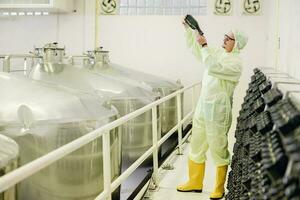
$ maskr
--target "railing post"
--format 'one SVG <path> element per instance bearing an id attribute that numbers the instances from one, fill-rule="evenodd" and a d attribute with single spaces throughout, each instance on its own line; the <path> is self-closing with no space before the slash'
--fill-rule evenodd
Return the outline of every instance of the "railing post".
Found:
<path id="1" fill-rule="evenodd" d="M 181 93 L 178 93 L 176 98 L 177 100 L 177 110 L 178 132 L 178 155 L 182 155 L 182 121 L 181 123 L 182 118 L 181 115 L 182 117 L 181 102 Z"/>
<path id="2" fill-rule="evenodd" d="M 25 56 L 24 61 L 23 67 L 24 71 L 23 73 L 26 78 L 27 75 L 27 69 L 28 71 L 27 63 L 27 59 Z"/>
<path id="3" fill-rule="evenodd" d="M 104 191 L 107 191 L 107 200 L 111 200 L 111 160 L 110 143 L 110 135 L 109 131 L 107 132 L 105 132 L 102 139 L 103 145 L 103 169 L 104 187 Z"/>
<path id="4" fill-rule="evenodd" d="M 153 106 L 155 107 L 152 107 L 152 137 L 154 150 L 153 155 L 153 175 L 152 177 L 155 185 L 158 185 L 158 137 L 157 114 L 157 106 Z"/>
<path id="5" fill-rule="evenodd" d="M 74 58 L 75 57 L 71 56 L 68 58 L 68 62 L 72 65 L 74 65 Z"/>
<path id="6" fill-rule="evenodd" d="M 192 106 L 193 110 L 194 111 L 195 111 L 197 103 L 196 98 L 196 85 L 193 86 L 192 95 L 192 104 L 193 108 Z"/>
<path id="7" fill-rule="evenodd" d="M 5 57 L 3 61 L 3 72 L 10 72 L 10 56 L 5 56 Z"/>
<path id="8" fill-rule="evenodd" d="M 29 75 L 31 71 L 34 67 L 35 65 L 35 61 L 34 58 L 31 58 L 31 63 L 29 71 Z"/>

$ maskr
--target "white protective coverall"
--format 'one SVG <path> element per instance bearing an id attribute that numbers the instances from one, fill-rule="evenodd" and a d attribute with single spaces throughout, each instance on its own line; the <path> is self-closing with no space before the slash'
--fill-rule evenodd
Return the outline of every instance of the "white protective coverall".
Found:
<path id="1" fill-rule="evenodd" d="M 202 86 L 200 98 L 197 104 L 193 120 L 193 125 L 191 143 L 191 150 L 189 156 L 190 159 L 196 163 L 204 163 L 206 160 L 206 153 L 209 147 L 214 162 L 216 166 L 222 166 L 230 164 L 230 155 L 228 149 L 228 145 L 227 134 L 231 125 L 232 95 L 241 75 L 242 69 L 242 62 L 238 52 L 247 44 L 247 38 L 241 31 L 232 31 L 235 39 L 235 45 L 233 49 L 230 53 L 226 52 L 224 48 L 212 48 L 208 47 L 204 48 L 197 42 L 193 31 L 188 27 L 186 34 L 188 48 L 189 46 L 195 55 L 204 65 L 205 69 L 202 81 Z"/>

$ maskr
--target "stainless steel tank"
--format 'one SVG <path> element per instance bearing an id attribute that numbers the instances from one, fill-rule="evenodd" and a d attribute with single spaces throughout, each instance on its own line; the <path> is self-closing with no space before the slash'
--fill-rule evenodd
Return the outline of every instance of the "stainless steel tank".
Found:
<path id="1" fill-rule="evenodd" d="M 50 152 L 69 142 L 70 142 L 83 135 L 116 119 L 117 112 L 115 110 L 105 106 L 100 98 L 78 92 L 73 90 L 39 82 L 20 77 L 16 77 L 6 73 L 0 73 L 0 91 L 3 95 L 0 99 L 0 133 L 14 139 L 18 144 L 20 148 L 20 164 L 21 166 Z M 95 198 L 103 189 L 103 176 L 102 137 L 88 144 L 23 181 L 18 186 L 18 200 L 68 200 L 75 199 L 90 200 Z M 120 175 L 121 167 L 121 133 L 114 129 L 111 134 L 111 152 L 112 180 Z"/>
<path id="2" fill-rule="evenodd" d="M 103 51 L 102 48 L 97 48 L 93 51 L 89 51 L 87 55 L 91 58 L 90 60 L 84 59 L 83 65 L 91 71 L 97 73 L 108 75 L 127 83 L 144 86 L 144 87 L 149 89 L 158 94 L 162 97 L 166 96 L 184 87 L 179 81 L 176 82 L 152 75 L 128 68 L 111 63 L 109 59 L 109 51 Z M 168 101 L 160 105 L 160 107 L 162 132 L 163 136 L 166 133 L 177 124 L 177 105 L 176 98 L 173 98 Z M 183 95 L 182 97 L 182 106 L 183 104 Z"/>
<path id="3" fill-rule="evenodd" d="M 39 54 L 42 58 L 38 64 L 33 69 L 29 76 L 32 79 L 50 83 L 53 83 L 88 93 L 95 94 L 105 99 L 106 102 L 115 106 L 121 116 L 128 114 L 152 102 L 159 97 L 154 93 L 144 89 L 136 84 L 130 84 L 105 75 L 103 75 L 65 63 L 63 59 L 64 52 L 64 48 L 59 48 L 57 44 L 47 44 L 44 48 L 39 49 Z M 132 120 L 122 126 L 122 138 L 123 158 L 131 161 L 136 159 L 152 146 L 152 118 L 151 111 L 147 111 L 147 112 Z M 160 126 L 159 128 L 159 136 L 160 138 Z"/>
<path id="4" fill-rule="evenodd" d="M 12 171 L 17 168 L 17 160 L 19 153 L 19 148 L 16 142 L 9 138 L 5 136 L 0 134 L 0 177 Z M 16 200 L 16 187 L 12 187 L 2 193 L 0 193 L 0 200 Z"/>

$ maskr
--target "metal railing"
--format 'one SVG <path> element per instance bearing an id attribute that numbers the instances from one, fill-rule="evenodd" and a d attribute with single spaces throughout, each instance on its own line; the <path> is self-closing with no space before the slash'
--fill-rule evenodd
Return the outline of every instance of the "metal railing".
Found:
<path id="1" fill-rule="evenodd" d="M 2 60 L 2 71 L 5 72 L 23 72 L 24 76 L 27 76 L 29 72 L 33 67 L 35 64 L 34 59 L 37 59 L 38 57 L 34 55 L 26 54 L 12 54 L 10 55 L 0 55 L 0 60 Z M 11 66 L 11 61 L 12 59 L 16 60 L 17 59 L 21 59 L 23 63 L 23 69 L 12 69 Z"/>
<path id="2" fill-rule="evenodd" d="M 191 85 L 175 92 L 146 106 L 120 118 L 93 131 L 37 159 L 5 175 L 0 178 L 0 193 L 4 191 L 43 169 L 44 168 L 61 159 L 65 156 L 75 151 L 94 140 L 102 136 L 103 146 L 103 167 L 104 187 L 104 191 L 97 196 L 96 200 L 111 199 L 112 192 L 120 186 L 122 182 L 126 180 L 152 153 L 153 157 L 153 180 L 156 185 L 158 185 L 158 149 L 171 135 L 178 131 L 178 146 L 179 154 L 182 154 L 182 127 L 185 122 L 192 117 L 196 106 L 196 87 L 201 85 L 200 82 Z M 153 143 L 151 148 L 149 149 L 115 180 L 111 183 L 111 172 L 110 135 L 110 130 L 111 130 L 131 120 L 148 111 L 148 110 L 152 110 L 152 133 Z M 157 136 L 157 106 L 175 97 L 176 97 L 177 103 L 177 108 L 178 124 L 176 125 L 166 134 L 159 140 Z M 183 93 L 192 88 L 192 110 L 182 118 L 182 111 L 181 106 L 182 102 L 181 97 Z"/>

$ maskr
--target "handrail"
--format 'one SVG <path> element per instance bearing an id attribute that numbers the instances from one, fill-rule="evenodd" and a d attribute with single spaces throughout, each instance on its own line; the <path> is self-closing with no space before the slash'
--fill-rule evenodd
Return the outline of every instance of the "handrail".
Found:
<path id="1" fill-rule="evenodd" d="M 67 56 L 66 59 L 68 63 L 74 64 L 74 58 L 89 58 L 89 56 L 87 55 L 74 55 L 72 56 Z"/>
<path id="2" fill-rule="evenodd" d="M 36 59 L 40 57 L 33 54 L 9 54 L 7 55 L 0 55 L 0 59 L 2 59 L 2 71 L 5 72 L 24 72 L 24 76 L 27 76 L 28 71 L 27 60 L 30 59 L 31 59 L 31 68 L 33 67 L 34 63 L 34 59 Z M 11 70 L 11 59 L 24 59 L 23 68 L 23 70 Z"/>
<path id="3" fill-rule="evenodd" d="M 154 180 L 157 185 L 158 159 L 158 149 L 163 143 L 166 140 L 178 129 L 179 144 L 178 142 L 179 152 L 181 151 L 182 131 L 182 124 L 188 120 L 192 115 L 195 109 L 196 96 L 196 87 L 202 84 L 198 82 L 177 91 L 169 95 L 147 105 L 110 123 L 103 126 L 55 150 L 7 174 L 1 177 L 0 178 L 0 193 L 4 191 L 43 169 L 67 155 L 77 150 L 83 146 L 96 139 L 103 136 L 103 154 L 105 162 L 103 162 L 104 184 L 104 191 L 96 198 L 97 200 L 106 199 L 111 199 L 111 194 L 126 178 L 132 174 L 135 169 L 139 166 L 152 154 L 154 163 L 153 170 L 153 174 Z M 111 130 L 146 112 L 151 109 L 152 111 L 152 130 L 153 146 L 147 151 L 113 182 L 111 184 L 110 153 L 110 139 L 109 135 Z M 178 124 L 173 127 L 165 136 L 158 141 L 157 134 L 157 106 L 169 100 L 176 96 L 178 109 L 177 108 Z M 181 116 L 181 94 L 190 89 L 192 88 L 192 111 L 187 114 L 182 120 Z"/>
<path id="4" fill-rule="evenodd" d="M 32 54 L 10 54 L 6 55 L 2 54 L 4 55 L 0 55 L 0 58 L 10 57 L 11 58 L 38 58 L 38 57 Z"/>

